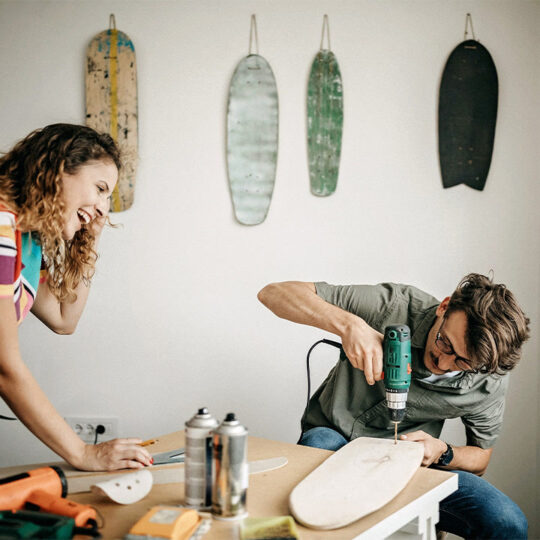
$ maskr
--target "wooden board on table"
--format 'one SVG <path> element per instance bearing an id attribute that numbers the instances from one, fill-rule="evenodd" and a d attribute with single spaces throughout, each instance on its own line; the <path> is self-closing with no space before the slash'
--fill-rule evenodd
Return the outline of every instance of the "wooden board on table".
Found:
<path id="1" fill-rule="evenodd" d="M 112 28 L 96 35 L 88 45 L 86 57 L 86 124 L 99 132 L 109 133 L 118 144 L 122 153 L 123 166 L 120 172 L 119 179 L 112 196 L 111 212 L 120 212 L 128 209 L 133 205 L 138 151 L 138 110 L 136 61 L 133 43 L 127 34 Z"/>
<path id="2" fill-rule="evenodd" d="M 336 452 L 298 484 L 291 493 L 289 500 L 290 509 L 295 519 L 306 526 L 318 529 L 336 529 L 350 524 L 382 507 L 393 499 L 408 483 L 421 465 L 424 453 L 422 445 L 414 442 L 400 441 L 396 444 L 392 440 L 361 437 L 352 441 Z"/>
<path id="3" fill-rule="evenodd" d="M 278 141 L 278 98 L 276 82 L 271 67 L 263 57 L 255 54 L 250 54 L 239 63 L 235 71 L 230 85 L 227 118 L 227 153 L 228 175 L 234 210 L 236 218 L 241 224 L 254 225 L 262 223 L 267 216 L 274 188 L 277 161 Z"/>
<path id="4" fill-rule="evenodd" d="M 253 517 L 288 515 L 288 496 L 297 484 L 332 454 L 328 451 L 249 436 L 248 445 L 248 460 L 258 460 L 281 456 L 288 457 L 289 464 L 276 470 L 251 476 L 248 497 L 248 513 Z M 406 488 L 384 507 L 343 529 L 333 531 L 309 529 L 299 525 L 302 540 L 341 540 L 345 537 L 353 538 L 374 528 L 380 530 L 382 526 L 385 532 L 371 537 L 384 538 L 415 517 L 411 510 L 421 505 L 422 510 L 431 500 L 436 501 L 444 498 L 457 488 L 457 474 L 421 467 Z M 68 496 L 74 501 L 95 506 L 104 518 L 104 528 L 99 530 L 104 538 L 122 538 L 139 518 L 153 506 L 159 504 L 184 504 L 184 485 L 171 483 L 160 485 L 154 485 L 149 495 L 142 500 L 130 505 L 120 505 L 113 503 L 94 493 L 81 493 Z M 237 533 L 230 523 L 214 521 L 210 530 L 205 536 L 205 540 L 237 539 Z M 165 451 L 185 445 L 183 432 L 172 433 L 169 447 L 159 447 L 157 451 Z M 0 479 L 14 473 L 14 467 L 0 469 Z M 392 529 L 388 530 L 385 525 L 392 520 Z M 27 466 L 27 470 L 37 466 Z"/>
<path id="5" fill-rule="evenodd" d="M 3 469 L 1 478 L 14 475 L 38 468 L 54 465 L 62 469 L 67 479 L 68 487 L 68 494 L 83 492 L 89 490 L 90 485 L 107 480 L 115 476 L 132 473 L 135 469 L 125 469 L 108 472 L 101 472 L 83 471 L 76 469 L 64 461 L 58 462 L 42 463 L 10 467 Z M 151 455 L 172 450 L 184 446 L 185 442 L 185 436 L 183 431 L 178 431 L 155 438 L 153 444 L 145 446 Z M 184 473 L 184 463 L 177 463 L 153 466 L 150 469 L 154 476 L 155 483 L 178 482 L 182 482 Z"/>
<path id="6" fill-rule="evenodd" d="M 494 143 L 498 101 L 498 83 L 497 72 L 491 56 L 485 47 L 475 40 L 466 40 L 458 45 L 451 53 L 445 66 L 440 85 L 438 122 L 439 150 L 440 164 L 443 186 L 447 188 L 463 183 L 476 190 L 483 190 L 486 182 L 491 162 Z"/>
<path id="7" fill-rule="evenodd" d="M 316 56 L 312 64 L 309 78 L 307 94 L 307 131 L 308 157 L 311 192 L 318 196 L 328 196 L 335 192 L 338 180 L 343 126 L 343 91 L 341 74 L 337 60 L 333 52 L 329 50 L 321 50 Z"/>
<path id="8" fill-rule="evenodd" d="M 39 468 L 53 465 L 62 469 L 67 479 L 68 487 L 68 494 L 88 492 L 93 484 L 109 480 L 113 477 L 133 473 L 135 469 L 127 469 L 105 472 L 80 471 L 65 462 L 54 462 L 12 467 L 4 470 L 1 478 L 10 476 Z M 184 483 L 184 463 L 172 463 L 174 464 L 154 465 L 147 469 L 153 474 L 153 484 Z M 185 446 L 185 435 L 182 430 L 158 437 L 150 444 L 146 445 L 146 449 L 153 455 L 178 449 Z M 249 461 L 249 475 L 264 473 L 283 467 L 287 464 L 287 459 L 283 456 Z"/>

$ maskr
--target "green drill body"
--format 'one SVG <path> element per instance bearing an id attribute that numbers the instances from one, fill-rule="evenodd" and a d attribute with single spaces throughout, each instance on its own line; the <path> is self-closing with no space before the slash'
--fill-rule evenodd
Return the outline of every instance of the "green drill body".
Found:
<path id="1" fill-rule="evenodd" d="M 408 325 L 390 325 L 385 328 L 383 347 L 383 360 L 384 382 L 386 393 L 386 401 L 390 416 L 391 421 L 396 424 L 402 421 L 404 417 L 408 392 L 411 381 L 411 345 L 410 338 L 411 334 Z"/>

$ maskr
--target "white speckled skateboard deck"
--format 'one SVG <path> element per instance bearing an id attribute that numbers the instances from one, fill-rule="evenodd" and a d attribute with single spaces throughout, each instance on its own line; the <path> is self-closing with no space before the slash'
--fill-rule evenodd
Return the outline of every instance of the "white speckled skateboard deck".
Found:
<path id="1" fill-rule="evenodd" d="M 256 54 L 250 54 L 239 63 L 234 73 L 230 86 L 228 103 L 227 126 L 227 156 L 229 181 L 236 219 L 243 225 L 255 225 L 263 222 L 268 212 L 273 192 L 276 172 L 278 144 L 278 98 L 276 82 L 271 67 L 263 57 Z"/>

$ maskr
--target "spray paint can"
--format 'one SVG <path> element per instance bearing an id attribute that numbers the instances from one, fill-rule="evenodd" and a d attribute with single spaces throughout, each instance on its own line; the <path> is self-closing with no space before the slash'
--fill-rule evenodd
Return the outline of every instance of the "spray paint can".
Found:
<path id="1" fill-rule="evenodd" d="M 205 407 L 198 410 L 197 414 L 185 423 L 186 431 L 185 466 L 185 501 L 188 506 L 203 509 L 211 508 L 212 498 L 212 432 L 218 425 L 218 421 L 210 415 L 209 410 Z"/>
<path id="2" fill-rule="evenodd" d="M 247 459 L 247 429 L 239 423 L 234 413 L 228 413 L 225 419 L 214 432 L 213 441 L 213 461 L 214 475 L 212 495 L 212 513 L 216 519 L 232 520 L 241 519 L 247 516 L 246 502 L 249 473 Z"/>

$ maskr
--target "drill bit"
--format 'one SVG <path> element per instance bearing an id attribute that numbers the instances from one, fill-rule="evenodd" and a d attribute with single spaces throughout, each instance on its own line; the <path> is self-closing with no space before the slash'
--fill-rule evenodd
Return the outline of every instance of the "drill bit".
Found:
<path id="1" fill-rule="evenodd" d="M 398 423 L 396 422 L 394 422 L 395 427 L 394 434 L 394 444 L 397 445 L 397 429 Z"/>

